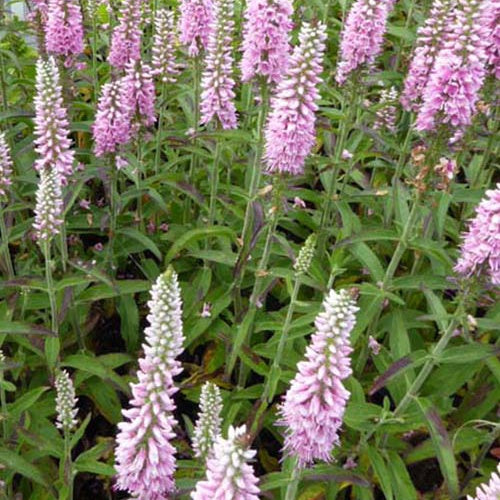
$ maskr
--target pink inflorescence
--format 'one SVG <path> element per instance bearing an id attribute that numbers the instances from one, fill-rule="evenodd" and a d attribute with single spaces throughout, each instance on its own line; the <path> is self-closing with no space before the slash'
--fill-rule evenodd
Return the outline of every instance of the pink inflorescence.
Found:
<path id="1" fill-rule="evenodd" d="M 150 310 L 148 317 L 149 325 L 145 331 L 146 341 L 143 345 L 144 357 L 139 360 L 138 383 L 131 385 L 133 397 L 130 402 L 131 408 L 122 411 L 126 420 L 118 425 L 119 429 L 116 452 L 117 489 L 126 490 L 136 498 L 143 500 L 163 500 L 174 490 L 175 450 L 170 441 L 176 436 L 173 428 L 177 423 L 173 415 L 175 408 L 173 396 L 178 389 L 174 385 L 174 377 L 182 371 L 181 363 L 176 359 L 183 350 L 182 316 L 180 290 L 175 272 L 170 267 L 154 284 L 151 291 L 151 299 L 148 303 Z"/>
<path id="2" fill-rule="evenodd" d="M 475 274 L 479 274 L 486 267 L 492 283 L 495 285 L 500 285 L 500 184 L 497 184 L 496 189 L 486 191 L 486 195 L 476 209 L 476 216 L 471 222 L 467 232 L 464 234 L 463 241 L 461 248 L 461 254 L 454 269 L 459 273 L 469 277 Z"/>
<path id="3" fill-rule="evenodd" d="M 490 0 L 487 9 L 488 9 L 487 18 L 487 24 L 488 40 L 486 49 L 488 61 L 488 65 L 490 66 L 492 72 L 498 80 L 500 77 L 500 0 Z"/>
<path id="4" fill-rule="evenodd" d="M 83 30 L 82 13 L 78 0 L 48 0 L 47 17 L 47 21 L 45 25 L 45 43 L 47 52 L 57 55 L 66 56 L 77 55 L 83 52 L 84 45 L 83 40 L 84 35 Z"/>
<path id="5" fill-rule="evenodd" d="M 36 193 L 35 216 L 33 227 L 35 231 L 35 236 L 40 245 L 50 242 L 55 235 L 59 233 L 61 224 L 63 223 L 63 202 L 61 186 L 61 178 L 59 172 L 55 169 L 43 168 L 40 172 L 40 180 Z"/>
<path id="6" fill-rule="evenodd" d="M 174 20 L 174 12 L 167 9 L 158 9 L 154 22 L 154 33 L 152 49 L 152 60 L 153 74 L 158 77 L 164 83 L 174 83 L 180 71 L 179 65 L 176 60 L 176 32 Z"/>
<path id="7" fill-rule="evenodd" d="M 241 63 L 242 81 L 248 81 L 257 76 L 265 77 L 269 83 L 276 83 L 280 81 L 286 71 L 291 48 L 290 43 L 290 32 L 293 26 L 291 19 L 293 12 L 292 2 L 288 0 L 249 0 L 244 15 L 245 19 L 243 43 L 242 45 L 243 55 Z"/>
<path id="8" fill-rule="evenodd" d="M 234 428 L 230 426 L 227 440 L 220 436 L 216 440 L 213 450 L 213 455 L 207 460 L 207 479 L 197 482 L 195 491 L 191 493 L 191 499 L 196 500 L 219 500 L 226 499 L 249 500 L 258 500 L 260 491 L 257 485 L 258 480 L 254 473 L 253 467 L 247 463 L 255 456 L 256 452 L 247 448 L 246 439 L 246 430 L 245 426 Z"/>
<path id="9" fill-rule="evenodd" d="M 427 84 L 437 56 L 439 52 L 450 35 L 450 31 L 453 21 L 455 0 L 435 0 L 427 18 L 423 26 L 418 29 L 418 36 L 401 97 L 401 103 L 406 110 L 418 110 L 423 92 Z"/>
<path id="10" fill-rule="evenodd" d="M 467 496 L 467 500 L 498 500 L 500 497 L 500 463 L 499 463 L 495 472 L 493 472 L 489 481 L 490 482 L 481 485 L 477 488 L 475 497 Z"/>
<path id="11" fill-rule="evenodd" d="M 416 128 L 421 131 L 433 131 L 440 124 L 448 124 L 455 132 L 455 139 L 459 138 L 464 129 L 471 124 L 472 118 L 476 110 L 476 104 L 479 98 L 479 92 L 482 86 L 486 75 L 488 32 L 487 22 L 488 18 L 487 2 L 482 4 L 479 0 L 458 0 L 458 4 L 455 9 L 454 21 L 449 38 L 437 56 L 427 84 L 422 95 L 422 103 L 416 121 Z"/>
<path id="12" fill-rule="evenodd" d="M 62 89 L 59 78 L 59 72 L 54 60 L 51 56 L 46 62 L 40 58 L 37 62 L 35 109 L 35 150 L 40 158 L 35 161 L 35 168 L 39 171 L 46 169 L 56 169 L 64 183 L 73 170 L 74 151 L 70 150 L 71 142 L 69 138 L 69 124 L 66 110 L 63 105 Z"/>
<path id="13" fill-rule="evenodd" d="M 355 314 L 358 309 L 345 289 L 337 293 L 332 289 L 323 302 L 324 311 L 317 316 L 315 323 L 316 330 L 306 351 L 305 360 L 298 363 L 298 372 L 293 380 L 280 409 L 281 418 L 278 424 L 286 427 L 284 453 L 288 456 L 296 457 L 300 467 L 308 466 L 316 459 L 331 461 L 331 452 L 333 447 L 339 444 L 339 430 L 342 424 L 346 403 L 350 395 L 341 382 L 352 373 L 349 355 L 352 351 L 349 340 L 349 336 L 355 324 Z"/>
<path id="14" fill-rule="evenodd" d="M 393 7 L 395 0 L 356 0 L 352 7 L 346 19 L 341 37 L 340 52 L 340 61 L 337 66 L 336 79 L 340 86 L 345 82 L 349 74 L 363 66 L 369 66 L 373 64 L 377 56 L 381 53 L 386 29 L 387 19 Z"/>
<path id="15" fill-rule="evenodd" d="M 395 133 L 397 129 L 396 125 L 397 119 L 397 109 L 395 105 L 397 102 L 397 90 L 392 86 L 390 89 L 382 89 L 380 95 L 379 103 L 380 107 L 376 110 L 375 114 L 374 129 L 379 130 L 385 129 L 393 133 Z"/>
<path id="16" fill-rule="evenodd" d="M 149 65 L 140 61 L 131 61 L 126 67 L 126 71 L 124 79 L 125 87 L 125 92 L 129 100 L 129 106 L 132 111 L 133 116 L 137 117 L 139 122 L 145 126 L 150 126 L 154 124 L 156 120 L 155 111 L 155 89 L 152 75 L 152 71 Z"/>
<path id="17" fill-rule="evenodd" d="M 182 44 L 187 46 L 189 56 L 197 56 L 203 50 L 207 48 L 211 31 L 214 14 L 214 6 L 212 0 L 182 0 L 180 7 L 180 40 Z"/>
<path id="18" fill-rule="evenodd" d="M 123 145 L 129 142 L 131 138 L 131 124 L 132 110 L 128 93 L 128 86 L 123 77 L 115 81 L 107 83 L 101 87 L 102 93 L 98 101 L 96 117 L 92 130 L 95 143 L 94 148 L 96 156 L 101 156 L 107 153 L 113 153 L 117 151 L 118 146 Z"/>
<path id="19" fill-rule="evenodd" d="M 322 61 L 325 48 L 326 31 L 325 26 L 321 23 L 314 27 L 305 22 L 299 33 L 299 45 L 294 49 L 286 75 L 278 85 L 276 93 L 271 100 L 271 109 L 265 131 L 265 148 L 264 159 L 268 173 L 286 173 L 294 175 L 298 175 L 303 172 L 305 159 L 310 152 L 315 142 L 315 113 L 318 108 L 316 102 L 319 96 L 318 88 L 321 81 Z"/>
<path id="20" fill-rule="evenodd" d="M 109 63 L 116 68 L 120 69 L 124 69 L 129 62 L 140 59 L 141 31 L 140 25 L 141 21 L 141 12 L 140 10 L 141 0 L 123 0 L 121 14 L 119 18 L 119 24 L 114 28 L 111 39 L 111 45 L 109 57 Z"/>
<path id="21" fill-rule="evenodd" d="M 5 135 L 3 132 L 0 132 L 0 200 L 7 196 L 7 191 L 12 182 L 11 177 L 13 164 L 11 155 L 10 150 L 7 143 Z"/>
<path id="22" fill-rule="evenodd" d="M 217 118 L 223 129 L 233 129 L 237 127 L 237 119 L 234 101 L 235 94 L 233 89 L 235 84 L 233 76 L 233 62 L 232 47 L 234 31 L 234 4 L 233 0 L 214 0 L 214 14 L 204 61 L 205 65 L 201 84 L 202 88 L 201 101 L 201 124 L 208 124 L 212 119 Z"/>

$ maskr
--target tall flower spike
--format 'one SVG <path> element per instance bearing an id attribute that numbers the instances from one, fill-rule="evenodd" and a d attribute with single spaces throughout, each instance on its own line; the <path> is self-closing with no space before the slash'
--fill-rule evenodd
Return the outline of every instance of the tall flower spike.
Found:
<path id="1" fill-rule="evenodd" d="M 423 102 L 416 120 L 416 129 L 422 131 L 433 131 L 440 124 L 448 124 L 455 132 L 454 140 L 460 137 L 466 127 L 471 124 L 472 118 L 476 110 L 476 104 L 479 98 L 479 92 L 483 84 L 486 74 L 488 34 L 488 2 L 482 2 L 478 0 L 458 0 L 453 25 L 451 29 L 452 33 L 437 57 L 427 85 L 422 96 Z"/>
<path id="2" fill-rule="evenodd" d="M 286 71 L 291 49 L 290 44 L 290 32 L 293 27 L 291 19 L 293 12 L 292 2 L 288 0 L 250 0 L 244 13 L 245 20 L 243 42 L 242 46 L 243 54 L 241 63 L 242 81 L 248 81 L 257 76 L 262 76 L 270 83 L 276 83 L 280 81 Z"/>
<path id="3" fill-rule="evenodd" d="M 491 278 L 491 282 L 495 285 L 500 285 L 500 184 L 497 184 L 496 189 L 486 191 L 486 195 L 476 209 L 476 215 L 469 225 L 468 231 L 464 234 L 462 243 L 460 256 L 455 266 L 455 271 L 461 274 L 469 277 L 475 274 L 479 274 L 487 268 L 487 272 Z"/>
<path id="4" fill-rule="evenodd" d="M 311 265 L 316 249 L 317 235 L 313 233 L 306 240 L 304 244 L 300 250 L 297 258 L 293 266 L 296 275 L 299 275 L 307 273 Z"/>
<path id="5" fill-rule="evenodd" d="M 224 129 L 233 129 L 237 127 L 236 107 L 233 101 L 235 96 L 233 89 L 235 82 L 233 76 L 233 64 L 232 47 L 234 31 L 234 5 L 233 0 L 214 0 L 214 17 L 212 21 L 208 44 L 205 56 L 205 66 L 201 84 L 202 88 L 201 101 L 201 123 L 206 124 L 216 117 Z"/>
<path id="6" fill-rule="evenodd" d="M 157 11 L 154 23 L 154 33 L 152 49 L 152 60 L 153 74 L 159 77 L 163 83 L 174 83 L 180 71 L 179 65 L 176 60 L 176 31 L 173 11 L 163 8 Z"/>
<path id="7" fill-rule="evenodd" d="M 122 8 L 120 12 L 119 23 L 112 32 L 110 53 L 108 59 L 110 64 L 117 69 L 124 69 L 129 62 L 140 59 L 141 31 L 140 25 L 141 23 L 141 13 L 140 8 L 142 0 L 122 0 Z"/>
<path id="8" fill-rule="evenodd" d="M 340 86 L 345 82 L 349 74 L 363 66 L 371 66 L 381 52 L 385 35 L 387 19 L 393 7 L 395 0 L 356 0 L 349 13 L 343 27 L 340 46 L 340 61 L 337 66 L 336 79 Z"/>
<path id="9" fill-rule="evenodd" d="M 276 93 L 271 100 L 271 109 L 265 131 L 265 148 L 264 159 L 269 173 L 288 173 L 294 175 L 303 174 L 305 159 L 315 145 L 315 113 L 318 108 L 316 102 L 319 96 L 318 88 L 321 81 L 322 61 L 325 48 L 326 32 L 325 26 L 321 23 L 314 27 L 308 23 L 304 23 L 299 34 L 299 45 L 294 49 L 286 75 L 278 85 Z"/>
<path id="10" fill-rule="evenodd" d="M 131 385 L 133 397 L 130 402 L 131 408 L 123 411 L 125 421 L 118 425 L 119 429 L 116 452 L 117 488 L 143 500 L 162 500 L 174 489 L 175 451 L 171 441 L 175 436 L 173 429 L 177 422 L 172 414 L 176 407 L 172 396 L 178 391 L 174 384 L 174 377 L 182 371 L 181 363 L 176 358 L 182 353 L 184 338 L 182 327 L 181 297 L 176 273 L 170 268 L 158 278 L 151 291 L 151 299 L 148 303 L 150 313 L 147 318 L 150 325 L 145 329 L 146 340 L 143 345 L 144 357 L 139 360 L 138 383 Z"/>
<path id="11" fill-rule="evenodd" d="M 0 132 L 0 201 L 7 196 L 7 191 L 12 182 L 11 179 L 13 163 L 12 160 L 9 147 L 6 140 L 5 134 L 2 132 Z"/>
<path id="12" fill-rule="evenodd" d="M 500 80 L 500 1 L 496 0 L 492 0 L 488 6 L 489 11 L 487 23 L 488 37 L 488 41 L 486 49 L 488 60 L 488 64 L 496 78 Z"/>
<path id="13" fill-rule="evenodd" d="M 155 88 L 151 69 L 149 65 L 141 61 L 131 61 L 126 67 L 126 73 L 124 78 L 125 90 L 127 96 L 129 100 L 129 106 L 140 123 L 147 127 L 152 125 L 156 122 L 155 109 Z"/>
<path id="14" fill-rule="evenodd" d="M 391 87 L 390 89 L 381 89 L 379 102 L 380 106 L 375 113 L 375 118 L 374 127 L 376 130 L 385 129 L 395 134 L 396 130 L 397 109 L 396 107 L 398 94 L 395 88 Z"/>
<path id="15" fill-rule="evenodd" d="M 228 431 L 228 439 L 218 436 L 214 448 L 214 455 L 207 460 L 207 475 L 206 479 L 197 483 L 195 491 L 191 493 L 191 499 L 196 500 L 219 500 L 223 499 L 258 500 L 260 491 L 257 485 L 258 481 L 254 473 L 253 467 L 247 463 L 255 456 L 256 451 L 248 449 L 245 442 L 246 426 L 235 428 L 231 426 Z"/>
<path id="16" fill-rule="evenodd" d="M 493 472 L 489 481 L 490 482 L 481 485 L 477 488 L 475 497 L 467 496 L 467 500 L 498 500 L 500 497 L 500 463 L 499 463 L 495 472 Z"/>
<path id="17" fill-rule="evenodd" d="M 67 371 L 61 370 L 56 376 L 55 382 L 56 392 L 56 412 L 57 416 L 56 421 L 56 426 L 65 432 L 69 432 L 75 428 L 77 423 L 76 417 L 78 410 L 76 406 L 78 400 L 75 395 L 75 390 L 71 379 Z"/>
<path id="18" fill-rule="evenodd" d="M 193 447 L 196 457 L 200 458 L 204 461 L 211 455 L 212 449 L 215 441 L 221 432 L 221 418 L 220 414 L 222 410 L 222 400 L 218 386 L 210 382 L 206 382 L 202 388 L 200 399 L 200 412 L 195 426 L 193 440 Z"/>
<path id="19" fill-rule="evenodd" d="M 182 0 L 180 7 L 180 40 L 182 44 L 187 46 L 189 56 L 197 56 L 203 50 L 207 48 L 213 20 L 214 12 L 213 0 Z"/>
<path id="20" fill-rule="evenodd" d="M 131 138 L 131 125 L 132 111 L 130 98 L 128 95 L 128 86 L 122 77 L 121 79 L 103 85 L 101 89 L 102 93 L 98 101 L 96 117 L 92 130 L 95 143 L 94 148 L 95 153 L 98 157 L 108 153 L 112 153 L 117 151 L 118 146 L 123 145 L 129 142 Z"/>
<path id="21" fill-rule="evenodd" d="M 416 45 L 413 52 L 408 73 L 405 80 L 404 87 L 401 97 L 401 102 L 405 110 L 410 111 L 410 110 L 417 111 L 421 103 L 421 98 L 424 90 L 427 84 L 437 56 L 439 52 L 450 35 L 456 0 L 434 0 L 432 7 L 426 20 L 423 26 L 418 29 Z"/>
<path id="22" fill-rule="evenodd" d="M 66 110 L 63 105 L 62 89 L 60 84 L 59 73 L 54 59 L 50 57 L 46 62 L 40 58 L 37 62 L 35 108 L 35 150 L 41 157 L 35 161 L 35 168 L 39 171 L 46 169 L 56 169 L 64 183 L 73 170 L 74 151 L 70 150 L 71 142 L 69 138 L 69 124 Z"/>
<path id="23" fill-rule="evenodd" d="M 47 52 L 57 55 L 66 56 L 73 56 L 82 53 L 84 48 L 84 37 L 82 15 L 81 9 L 78 0 L 48 0 L 47 19 L 45 26 L 45 43 Z"/>
<path id="24" fill-rule="evenodd" d="M 54 169 L 47 169 L 45 168 L 40 171 L 40 182 L 36 194 L 35 217 L 33 227 L 35 231 L 35 235 L 40 245 L 50 242 L 54 235 L 58 234 L 63 220 L 63 204 L 60 174 Z"/>
<path id="25" fill-rule="evenodd" d="M 346 290 L 342 290 L 338 293 L 332 290 L 323 302 L 324 311 L 317 316 L 315 323 L 316 330 L 306 351 L 305 360 L 298 363 L 298 372 L 293 380 L 280 409 L 280 418 L 278 425 L 286 426 L 284 448 L 284 454 L 298 458 L 299 467 L 307 466 L 317 459 L 331 462 L 331 452 L 333 447 L 339 444 L 338 432 L 341 427 L 346 404 L 350 394 L 341 382 L 352 373 L 349 355 L 352 351 L 349 341 L 349 336 L 355 324 L 355 314 L 358 309 Z"/>

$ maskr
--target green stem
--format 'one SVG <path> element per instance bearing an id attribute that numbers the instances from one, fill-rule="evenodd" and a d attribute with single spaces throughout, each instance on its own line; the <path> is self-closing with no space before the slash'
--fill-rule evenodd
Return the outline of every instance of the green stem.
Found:
<path id="1" fill-rule="evenodd" d="M 7 426 L 7 407 L 5 391 L 3 381 L 4 383 L 4 370 L 0 368 L 0 401 L 2 413 L 2 422 L 3 440 L 4 446 L 7 442 L 8 435 Z"/>
<path id="2" fill-rule="evenodd" d="M 418 196 L 414 202 L 411 210 L 403 230 L 403 232 L 385 274 L 382 284 L 382 289 L 385 290 L 388 284 L 389 284 L 393 277 L 404 253 L 407 248 L 409 236 L 417 221 L 419 209 Z"/>
<path id="3" fill-rule="evenodd" d="M 166 83 L 163 83 L 161 88 L 160 99 L 160 109 L 158 121 L 158 125 L 156 139 L 155 157 L 154 166 L 154 170 L 156 176 L 159 172 L 159 165 L 161 153 L 161 135 L 163 130 L 164 112 L 166 107 L 165 104 Z"/>
<path id="4" fill-rule="evenodd" d="M 279 194 L 278 197 L 278 203 L 273 207 L 274 211 L 269 225 L 264 249 L 256 273 L 256 277 L 251 295 L 249 301 L 249 308 L 242 322 L 239 326 L 230 355 L 229 360 L 226 367 L 228 378 L 233 370 L 238 356 L 242 346 L 247 341 L 252 329 L 255 315 L 257 308 L 257 302 L 261 292 L 262 282 L 264 278 L 270 255 L 272 243 L 279 219 Z"/>
<path id="5" fill-rule="evenodd" d="M 45 270 L 47 290 L 49 297 L 50 306 L 51 312 L 51 328 L 53 332 L 58 333 L 58 328 L 57 307 L 56 298 L 53 280 L 51 264 L 50 241 L 45 241 L 43 245 L 43 250 L 45 261 Z"/>
<path id="6" fill-rule="evenodd" d="M 280 364 L 288 337 L 291 325 L 291 323 L 297 299 L 301 284 L 300 279 L 297 277 L 295 281 L 284 325 L 275 356 L 273 362 L 272 367 L 267 378 L 265 387 L 263 393 L 263 398 L 267 398 L 267 402 L 270 403 L 274 398 L 279 380 L 280 370 Z M 277 379 L 273 381 L 273 376 L 277 377 Z"/>
<path id="7" fill-rule="evenodd" d="M 114 241 L 116 233 L 118 209 L 117 211 L 117 199 L 118 195 L 117 190 L 117 173 L 116 168 L 113 161 L 110 167 L 110 191 L 109 195 L 110 209 L 110 225 L 108 245 L 108 259 L 111 265 L 111 268 L 113 268 L 113 260 L 114 256 L 113 251 Z"/>
<path id="8" fill-rule="evenodd" d="M 219 166 L 221 158 L 222 150 L 221 139 L 217 138 L 214 160 L 210 178 L 210 196 L 209 215 L 209 219 L 208 226 L 211 227 L 215 224 L 216 204 L 218 188 L 219 178 Z"/>
<path id="9" fill-rule="evenodd" d="M 96 12 L 92 16 L 92 69 L 94 84 L 94 93 L 96 100 L 99 93 L 99 80 L 97 70 L 97 46 L 98 36 L 96 18 Z"/>
<path id="10" fill-rule="evenodd" d="M 15 274 L 8 243 L 9 239 L 8 238 L 9 236 L 4 217 L 3 208 L 2 210 L 0 206 L 0 234 L 2 242 L 5 246 L 4 252 L 7 269 L 7 273 L 8 279 L 12 279 Z"/>
<path id="11" fill-rule="evenodd" d="M 61 257 L 63 272 L 66 272 L 66 268 L 68 259 L 68 254 L 67 237 L 65 224 L 62 224 L 60 229 L 59 238 L 60 245 Z"/>
<path id="12" fill-rule="evenodd" d="M 64 473 L 65 481 L 67 485 L 68 489 L 68 495 L 67 500 L 73 500 L 73 470 L 71 454 L 71 439 L 70 432 L 64 429 Z"/>
<path id="13" fill-rule="evenodd" d="M 294 459 L 293 468 L 287 487 L 285 496 L 285 500 L 295 500 L 296 498 L 301 475 L 301 471 L 298 466 L 298 462 L 297 459 Z"/>

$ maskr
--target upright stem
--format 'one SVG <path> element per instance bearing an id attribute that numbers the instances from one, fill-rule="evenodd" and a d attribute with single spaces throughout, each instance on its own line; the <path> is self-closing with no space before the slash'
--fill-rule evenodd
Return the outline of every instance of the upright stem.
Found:
<path id="1" fill-rule="evenodd" d="M 253 289 L 249 301 L 249 308 L 242 322 L 239 326 L 237 332 L 226 368 L 227 372 L 227 376 L 230 376 L 234 367 L 242 345 L 247 341 L 252 328 L 255 315 L 257 308 L 257 304 L 258 298 L 261 292 L 262 281 L 265 276 L 270 254 L 272 243 L 279 219 L 279 206 L 274 206 L 271 220 L 269 224 L 266 240 L 262 256 L 259 262 Z"/>
<path id="2" fill-rule="evenodd" d="M 65 224 L 62 224 L 60 228 L 59 238 L 60 240 L 60 246 L 62 266 L 64 273 L 66 269 L 68 258 L 68 254 L 67 237 Z"/>
<path id="3" fill-rule="evenodd" d="M 92 69 L 94 84 L 94 91 L 96 100 L 99 93 L 99 80 L 97 72 L 97 44 L 98 36 L 96 18 L 95 12 L 92 16 Z"/>
<path id="4" fill-rule="evenodd" d="M 2 413 L 2 429 L 3 435 L 2 435 L 4 445 L 7 441 L 8 434 L 7 427 L 7 405 L 6 400 L 5 389 L 3 384 L 4 380 L 4 372 L 3 367 L 0 371 L 0 401 Z"/>
<path id="5" fill-rule="evenodd" d="M 65 429 L 64 432 L 64 475 L 65 479 L 68 489 L 68 495 L 67 500 L 73 500 L 73 471 L 71 453 L 71 436 L 69 431 Z"/>
<path id="6" fill-rule="evenodd" d="M 210 178 L 210 194 L 209 217 L 209 227 L 212 227 L 214 225 L 216 212 L 216 202 L 218 189 L 219 177 L 219 166 L 221 158 L 222 149 L 221 140 L 222 139 L 218 138 L 216 143 L 216 147 L 211 175 Z"/>
<path id="7" fill-rule="evenodd" d="M 280 373 L 280 364 L 289 333 L 292 319 L 297 299 L 301 284 L 299 278 L 296 277 L 285 321 L 271 369 L 269 373 L 263 393 L 263 398 L 266 398 L 268 403 L 272 402 L 276 391 Z M 272 380 L 275 376 L 276 380 Z"/>
<path id="8" fill-rule="evenodd" d="M 200 106 L 201 84 L 201 65 L 200 56 L 196 56 L 193 60 L 194 93 L 194 108 L 193 113 L 194 117 L 193 130 L 193 145 L 196 145 L 200 119 Z M 198 163 L 198 155 L 194 152 L 192 152 L 190 160 L 190 164 L 188 178 L 189 185 L 194 185 L 195 175 Z M 188 196 L 185 201 L 184 212 L 184 222 L 190 221 L 191 200 Z"/>
<path id="9" fill-rule="evenodd" d="M 160 109 L 158 121 L 158 125 L 156 139 L 155 157 L 154 168 L 155 175 L 158 175 L 159 171 L 159 165 L 161 153 L 161 137 L 163 129 L 164 113 L 165 107 L 166 109 L 165 103 L 166 83 L 163 82 L 161 87 L 160 100 Z"/>
<path id="10" fill-rule="evenodd" d="M 49 297 L 50 306 L 51 312 L 51 328 L 53 332 L 58 333 L 57 311 L 57 307 L 55 291 L 53 281 L 51 262 L 50 241 L 46 240 L 43 244 L 43 250 L 45 261 L 45 270 L 47 290 Z"/>
<path id="11" fill-rule="evenodd" d="M 117 173 L 115 164 L 113 162 L 110 167 L 110 189 L 109 198 L 110 206 L 110 225 L 108 245 L 108 260 L 113 268 L 113 249 L 114 241 L 116 233 L 117 221 Z"/>
<path id="12" fill-rule="evenodd" d="M 301 470 L 298 466 L 298 460 L 294 458 L 293 469 L 287 487 L 285 496 L 285 500 L 295 500 L 296 498 L 301 474 Z"/>
<path id="13" fill-rule="evenodd" d="M 5 246 L 4 250 L 5 262 L 6 262 L 8 279 L 12 279 L 14 276 L 14 269 L 9 249 L 8 240 L 9 235 L 7 229 L 4 218 L 3 208 L 0 204 L 0 234 L 2 242 Z"/>

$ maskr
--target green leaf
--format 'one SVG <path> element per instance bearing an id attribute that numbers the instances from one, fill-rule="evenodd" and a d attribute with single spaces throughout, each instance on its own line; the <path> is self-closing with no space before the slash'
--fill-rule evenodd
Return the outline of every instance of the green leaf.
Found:
<path id="1" fill-rule="evenodd" d="M 470 363 L 486 359 L 492 356 L 497 356 L 499 353 L 499 349 L 483 344 L 475 343 L 473 344 L 459 346 L 449 347 L 443 352 L 439 359 L 439 363 L 446 363 L 461 364 Z"/>
<path id="2" fill-rule="evenodd" d="M 386 500 L 391 500 L 394 498 L 392 486 L 390 478 L 389 468 L 387 467 L 385 462 L 382 456 L 376 449 L 372 447 L 368 447 L 366 451 L 376 476 L 377 476 L 380 486 L 385 496 Z"/>
<path id="3" fill-rule="evenodd" d="M 29 462 L 21 456 L 10 450 L 4 447 L 0 447 L 0 461 L 7 469 L 19 474 L 20 474 L 33 481 L 44 486 L 48 486 L 47 482 L 39 468 Z"/>
<path id="4" fill-rule="evenodd" d="M 41 335 L 56 336 L 57 334 L 46 328 L 44 326 L 12 321 L 0 321 L 0 334 L 21 335 Z"/>
<path id="5" fill-rule="evenodd" d="M 429 430 L 436 455 L 438 459 L 443 476 L 447 484 L 450 495 L 453 499 L 458 498 L 459 489 L 457 467 L 450 439 L 447 431 L 438 413 L 431 403 L 425 399 L 421 398 L 415 398 L 425 423 Z"/>
<path id="6" fill-rule="evenodd" d="M 122 295 L 119 299 L 117 309 L 120 316 L 120 327 L 121 335 L 125 342 L 128 352 L 135 352 L 139 343 L 139 311 L 135 300 L 134 299 L 133 295 Z"/>
<path id="7" fill-rule="evenodd" d="M 151 251 L 155 257 L 161 261 L 162 255 L 159 249 L 155 243 L 148 237 L 134 228 L 120 228 L 116 233 L 137 241 L 142 245 L 143 249 Z"/>
<path id="8" fill-rule="evenodd" d="M 351 253 L 361 262 L 363 266 L 367 268 L 375 281 L 380 282 L 384 280 L 384 276 L 385 274 L 382 265 L 379 260 L 375 253 L 364 243 L 360 242 L 353 245 L 350 248 Z"/>

